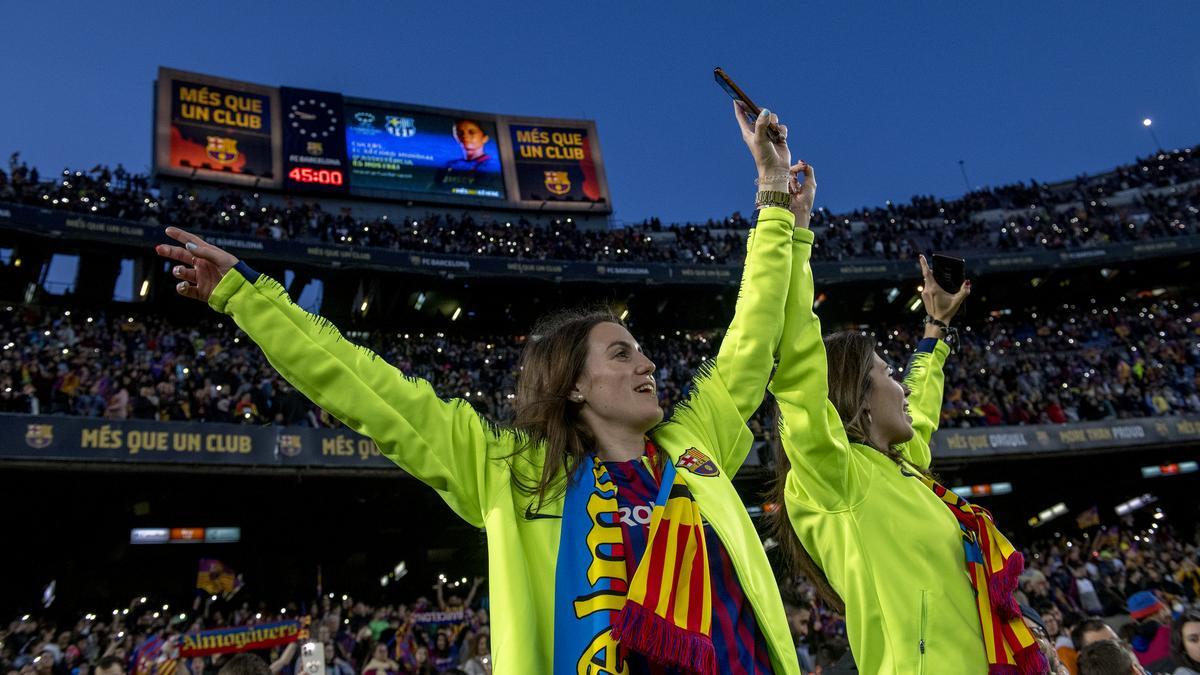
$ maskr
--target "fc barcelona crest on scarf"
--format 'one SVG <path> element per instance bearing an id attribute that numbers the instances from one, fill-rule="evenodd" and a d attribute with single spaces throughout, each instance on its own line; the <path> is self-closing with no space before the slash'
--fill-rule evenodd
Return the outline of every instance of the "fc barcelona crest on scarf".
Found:
<path id="1" fill-rule="evenodd" d="M 702 452 L 693 447 L 687 449 L 680 457 L 676 464 L 677 467 L 685 469 L 697 476 L 711 477 L 719 475 L 719 470 L 714 462 Z"/>

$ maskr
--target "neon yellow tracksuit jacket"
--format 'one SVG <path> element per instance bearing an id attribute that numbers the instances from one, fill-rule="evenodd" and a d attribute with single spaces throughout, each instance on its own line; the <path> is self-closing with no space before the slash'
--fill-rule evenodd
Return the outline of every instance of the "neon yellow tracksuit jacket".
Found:
<path id="1" fill-rule="evenodd" d="M 294 305 L 277 281 L 236 267 L 221 280 L 208 302 L 213 309 L 228 314 L 263 351 L 271 364 L 299 391 L 353 429 L 373 439 L 386 457 L 435 490 L 462 519 L 487 531 L 494 663 L 497 675 L 551 673 L 553 660 L 555 570 L 561 525 L 562 497 L 535 512 L 534 497 L 513 488 L 507 457 L 515 450 L 513 433 L 491 427 L 462 400 L 441 401 L 428 382 L 406 376 L 368 350 L 346 341 L 334 326 Z M 694 447 L 717 463 L 718 475 L 706 477 L 680 470 L 704 516 L 725 545 L 766 640 L 776 673 L 798 673 L 798 665 L 778 589 L 760 540 L 730 479 L 744 461 L 753 440 L 746 423 L 763 399 L 782 329 L 784 303 L 792 257 L 793 215 L 785 209 L 764 208 L 748 241 L 748 252 L 734 319 L 715 359 L 697 376 L 689 402 L 651 433 L 652 440 L 674 461 Z M 513 460 L 522 476 L 540 476 L 546 449 Z M 609 672 L 583 666 L 578 673 Z"/>
<path id="2" fill-rule="evenodd" d="M 860 672 L 883 675 L 974 675 L 988 672 L 973 589 L 966 571 L 961 530 L 949 509 L 917 478 L 874 449 L 849 441 L 836 409 L 828 399 L 827 363 L 819 320 L 813 311 L 814 288 L 808 250 L 795 250 L 779 365 L 770 387 L 781 408 L 782 444 L 792 465 L 785 484 L 785 508 L 798 538 L 845 602 L 848 638 Z M 908 399 L 915 435 L 900 451 L 918 467 L 927 468 L 931 461 L 929 441 L 937 425 L 943 394 L 943 366 L 950 349 L 944 342 L 928 338 L 919 344 L 904 382 L 912 390 Z"/>

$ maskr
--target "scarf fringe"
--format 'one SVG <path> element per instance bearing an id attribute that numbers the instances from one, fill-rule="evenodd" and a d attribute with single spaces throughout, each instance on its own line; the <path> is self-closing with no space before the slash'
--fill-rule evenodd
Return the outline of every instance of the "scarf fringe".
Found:
<path id="1" fill-rule="evenodd" d="M 623 646 L 644 655 L 656 664 L 685 669 L 699 675 L 709 675 L 718 673 L 714 646 L 710 637 L 688 631 L 661 617 L 635 602 L 627 601 L 611 626 L 611 635 Z"/>
<path id="2" fill-rule="evenodd" d="M 1010 620 L 1021 617 L 1021 611 L 1014 595 L 1019 583 L 1019 577 L 1023 573 L 1025 565 L 1023 555 L 1019 552 L 1014 552 L 1005 562 L 1003 569 L 987 574 L 987 582 L 989 598 L 992 605 L 1003 619 Z"/>
<path id="3" fill-rule="evenodd" d="M 1049 673 L 1050 669 L 1049 663 L 1037 644 L 1037 642 L 1016 653 L 1015 657 L 1020 675 L 1038 675 Z"/>

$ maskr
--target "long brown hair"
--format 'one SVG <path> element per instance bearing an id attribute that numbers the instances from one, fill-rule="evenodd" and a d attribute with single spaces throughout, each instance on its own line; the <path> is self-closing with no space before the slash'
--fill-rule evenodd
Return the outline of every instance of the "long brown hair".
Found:
<path id="1" fill-rule="evenodd" d="M 1187 653 L 1183 638 L 1183 628 L 1186 623 L 1200 622 L 1200 609 L 1187 609 L 1173 624 L 1171 634 L 1171 646 L 1172 654 L 1179 664 L 1194 670 L 1200 667 L 1200 663 L 1190 657 Z"/>
<path id="2" fill-rule="evenodd" d="M 889 446 L 880 449 L 871 444 L 869 436 L 870 414 L 868 402 L 871 391 L 871 371 L 874 366 L 875 338 L 856 331 L 832 333 L 824 338 L 828 377 L 828 399 L 834 406 L 850 441 L 874 448 L 899 465 L 925 475 L 929 473 L 909 463 L 897 448 Z M 829 582 L 826 574 L 802 545 L 790 522 L 785 505 L 785 485 L 791 466 L 781 442 L 775 445 L 775 477 L 768 490 L 768 501 L 780 507 L 768 515 L 768 532 L 779 545 L 786 567 L 802 573 L 811 580 L 823 602 L 841 613 L 845 611 L 845 603 Z"/>
<path id="3" fill-rule="evenodd" d="M 582 404 L 570 401 L 570 393 L 584 371 L 588 355 L 590 331 L 600 323 L 612 323 L 623 326 L 623 322 L 606 307 L 562 310 L 544 317 L 534 327 L 520 357 L 513 425 L 520 439 L 516 452 L 511 457 L 512 480 L 520 491 L 536 495 L 538 508 L 564 491 L 570 476 L 595 445 L 595 438 L 580 416 Z M 527 471 L 536 465 L 533 454 L 545 452 L 540 475 Z"/>

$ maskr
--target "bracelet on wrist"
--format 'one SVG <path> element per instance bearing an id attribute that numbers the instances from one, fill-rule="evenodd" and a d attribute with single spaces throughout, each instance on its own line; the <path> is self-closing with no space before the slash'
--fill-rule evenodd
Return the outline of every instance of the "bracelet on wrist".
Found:
<path id="1" fill-rule="evenodd" d="M 931 325 L 937 328 L 941 335 L 941 339 L 950 347 L 952 352 L 956 351 L 959 340 L 957 329 L 951 327 L 946 323 L 927 314 L 923 321 L 924 325 Z"/>
<path id="2" fill-rule="evenodd" d="M 792 178 L 791 173 L 783 173 L 781 174 L 767 174 L 755 179 L 754 184 L 758 185 L 780 183 L 789 183 Z"/>
<path id="3" fill-rule="evenodd" d="M 949 330 L 949 325 L 945 322 L 942 321 L 935 318 L 928 314 L 922 322 L 926 324 L 931 324 L 939 328 L 944 332 Z"/>

